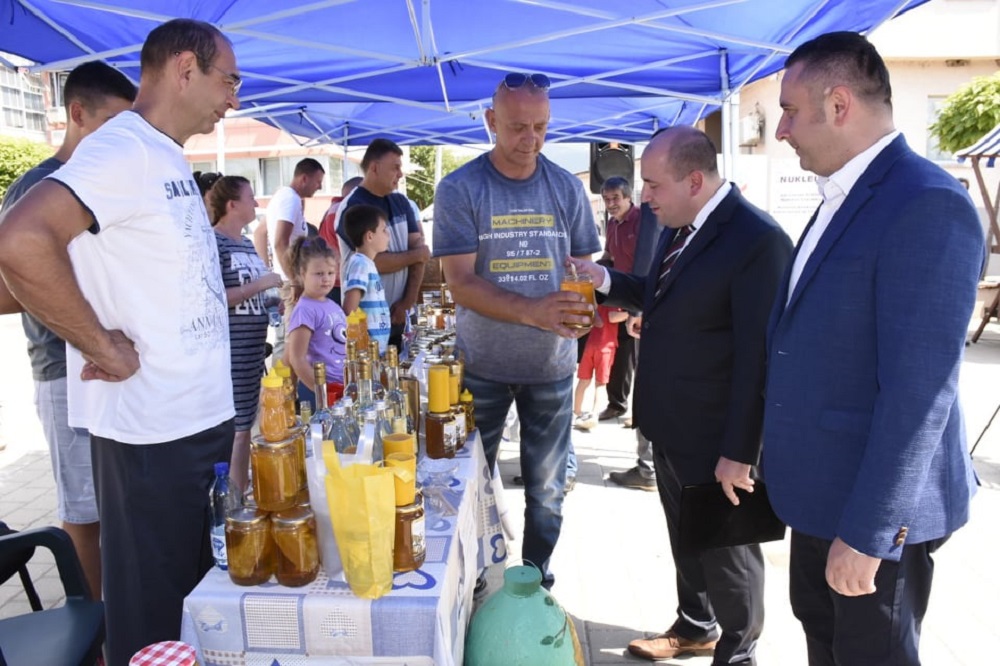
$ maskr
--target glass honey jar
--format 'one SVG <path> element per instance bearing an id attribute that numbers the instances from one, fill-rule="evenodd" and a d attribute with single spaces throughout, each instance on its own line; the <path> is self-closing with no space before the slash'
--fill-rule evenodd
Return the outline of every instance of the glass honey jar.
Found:
<path id="1" fill-rule="evenodd" d="M 425 561 L 426 554 L 425 533 L 425 514 L 422 495 L 418 490 L 413 504 L 396 507 L 395 520 L 395 538 L 393 552 L 393 572 L 406 572 L 419 569 Z"/>
<path id="2" fill-rule="evenodd" d="M 261 435 L 254 436 L 251 441 L 251 464 L 254 498 L 258 507 L 262 510 L 270 512 L 290 509 L 299 504 L 304 469 L 300 458 L 298 440 L 302 435 L 298 433 L 281 441 L 271 442 Z"/>
<path id="3" fill-rule="evenodd" d="M 226 519 L 226 538 L 228 558 L 228 572 L 233 583 L 246 586 L 258 585 L 268 581 L 275 569 L 275 550 L 267 513 L 251 508 L 240 508 L 230 513 Z"/>
<path id="4" fill-rule="evenodd" d="M 297 587 L 306 585 L 314 580 L 318 574 L 320 562 L 314 514 L 310 508 L 300 506 L 291 510 L 271 514 L 271 529 L 276 548 L 276 576 L 279 584 L 289 587 Z"/>

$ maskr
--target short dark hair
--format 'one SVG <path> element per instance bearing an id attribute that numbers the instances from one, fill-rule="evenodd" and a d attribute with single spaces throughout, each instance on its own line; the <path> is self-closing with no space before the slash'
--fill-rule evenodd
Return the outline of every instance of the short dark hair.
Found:
<path id="1" fill-rule="evenodd" d="M 297 177 L 304 174 L 307 175 L 312 175 L 318 172 L 323 172 L 325 175 L 325 169 L 315 158 L 304 158 L 297 163 L 294 170 L 293 177 Z"/>
<path id="2" fill-rule="evenodd" d="M 359 176 L 354 176 L 343 183 L 341 190 L 342 196 L 347 196 L 349 193 L 363 182 L 363 178 Z"/>
<path id="3" fill-rule="evenodd" d="M 801 63 L 803 74 L 819 83 L 815 91 L 821 93 L 827 88 L 844 84 L 856 95 L 870 104 L 883 104 L 892 109 L 892 95 L 889 72 L 883 59 L 866 37 L 856 32 L 841 31 L 823 34 L 797 47 L 787 59 L 785 65 L 786 69 Z"/>
<path id="4" fill-rule="evenodd" d="M 195 54 L 199 68 L 203 72 L 207 74 L 218 53 L 218 39 L 228 40 L 218 28 L 206 22 L 190 19 L 179 18 L 165 22 L 150 32 L 143 45 L 140 58 L 141 72 L 152 72 L 162 70 L 171 57 L 178 53 L 190 51 Z"/>
<path id="5" fill-rule="evenodd" d="M 704 132 L 691 126 L 675 126 L 666 130 L 671 134 L 668 154 L 669 158 L 668 165 L 673 171 L 676 178 L 680 179 L 695 171 L 700 171 L 711 174 L 718 173 L 716 146 Z"/>
<path id="6" fill-rule="evenodd" d="M 208 172 L 194 171 L 192 174 L 199 189 L 201 195 L 205 197 L 215 184 L 222 176 L 222 174 L 217 172 Z"/>
<path id="7" fill-rule="evenodd" d="M 87 111 L 92 112 L 103 104 L 110 98 L 118 98 L 131 102 L 136 98 L 136 86 L 118 70 L 102 61 L 90 61 L 79 65 L 70 72 L 66 79 L 63 90 L 64 105 L 68 111 L 71 102 L 79 102 Z"/>
<path id="8" fill-rule="evenodd" d="M 387 154 L 403 155 L 402 149 L 394 142 L 388 139 L 382 138 L 377 138 L 369 144 L 363 157 L 361 163 L 362 170 L 366 171 L 371 163 L 380 159 Z"/>
<path id="9" fill-rule="evenodd" d="M 601 193 L 602 195 L 607 192 L 619 191 L 624 197 L 631 198 L 632 194 L 632 190 L 631 185 L 626 178 L 619 176 L 612 176 L 605 180 L 601 188 Z"/>
<path id="10" fill-rule="evenodd" d="M 374 206 L 366 204 L 360 204 L 349 207 L 344 213 L 343 218 L 344 231 L 351 243 L 357 248 L 363 247 L 365 235 L 378 229 L 379 220 L 386 220 L 385 212 Z"/>

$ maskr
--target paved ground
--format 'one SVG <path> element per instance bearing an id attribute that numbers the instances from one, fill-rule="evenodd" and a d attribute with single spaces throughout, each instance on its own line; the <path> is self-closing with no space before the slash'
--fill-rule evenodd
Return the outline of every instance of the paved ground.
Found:
<path id="1" fill-rule="evenodd" d="M 576 490 L 567 498 L 563 533 L 552 562 L 558 580 L 552 592 L 575 618 L 590 665 L 642 663 L 624 653 L 628 641 L 645 633 L 659 633 L 672 622 L 675 603 L 673 573 L 664 520 L 655 493 L 621 489 L 606 481 L 608 471 L 625 469 L 634 464 L 632 432 L 613 422 L 602 424 L 590 433 L 573 433 L 581 467 Z M 974 458 L 983 485 L 974 504 L 971 523 L 955 535 L 936 557 L 937 573 L 921 649 L 922 661 L 929 666 L 970 666 L 997 663 L 1000 633 L 996 601 L 1000 596 L 1000 567 L 996 564 L 1000 543 L 1000 418 L 982 440 Z M 7 446 L 0 454 L 0 519 L 18 529 L 56 523 L 53 484 L 48 455 L 34 412 L 30 377 L 19 320 L 15 317 L 0 317 L 0 348 L 6 349 L 4 381 L 0 382 L 0 443 Z M 759 663 L 769 666 L 800 666 L 805 663 L 804 639 L 787 603 L 787 541 L 765 545 L 767 568 L 765 632 L 759 650 Z M 961 379 L 971 446 L 986 426 L 1000 398 L 996 385 L 1000 375 L 1000 327 L 993 323 L 980 343 L 969 347 Z M 505 495 L 519 535 L 524 495 L 509 481 L 518 469 L 516 447 L 506 446 L 501 453 L 501 469 L 507 488 Z M 61 602 L 61 588 L 50 556 L 37 557 L 31 565 L 43 602 L 50 606 Z M 0 586 L 0 618 L 28 610 L 13 582 Z M 710 664 L 710 658 L 699 657 L 664 663 L 698 666 Z M 519 557 L 519 542 L 511 543 L 511 558 Z"/>

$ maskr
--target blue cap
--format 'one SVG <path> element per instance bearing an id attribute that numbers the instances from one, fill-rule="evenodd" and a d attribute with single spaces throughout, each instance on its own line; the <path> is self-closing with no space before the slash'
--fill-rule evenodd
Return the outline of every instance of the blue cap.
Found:
<path id="1" fill-rule="evenodd" d="M 214 464 L 214 471 L 216 476 L 224 476 L 228 475 L 229 467 L 229 463 L 225 462 L 218 462 Z"/>

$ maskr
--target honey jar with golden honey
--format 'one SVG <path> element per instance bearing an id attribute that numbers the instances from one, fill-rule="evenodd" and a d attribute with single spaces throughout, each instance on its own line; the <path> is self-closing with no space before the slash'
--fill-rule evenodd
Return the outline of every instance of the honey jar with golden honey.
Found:
<path id="1" fill-rule="evenodd" d="M 417 492 L 413 503 L 408 505 L 396 507 L 395 522 L 395 537 L 393 553 L 393 566 L 394 572 L 407 572 L 420 568 L 424 562 L 426 555 L 425 532 L 425 514 L 422 494 Z"/>
<path id="2" fill-rule="evenodd" d="M 269 441 L 262 435 L 255 435 L 251 441 L 251 464 L 254 498 L 258 507 L 265 512 L 289 510 L 299 503 L 304 469 L 299 452 L 299 438 L 305 445 L 301 432 L 297 431 L 295 435 L 276 442 Z"/>
<path id="3" fill-rule="evenodd" d="M 266 513 L 252 508 L 240 508 L 230 513 L 226 519 L 226 539 L 228 558 L 228 572 L 233 583 L 246 586 L 258 585 L 268 581 L 275 569 L 275 550 L 270 527 L 270 522 Z"/>
<path id="4" fill-rule="evenodd" d="M 290 587 L 299 587 L 312 582 L 318 574 L 320 562 L 314 514 L 310 508 L 301 506 L 290 510 L 271 514 L 271 529 L 276 548 L 276 576 L 279 584 Z"/>

